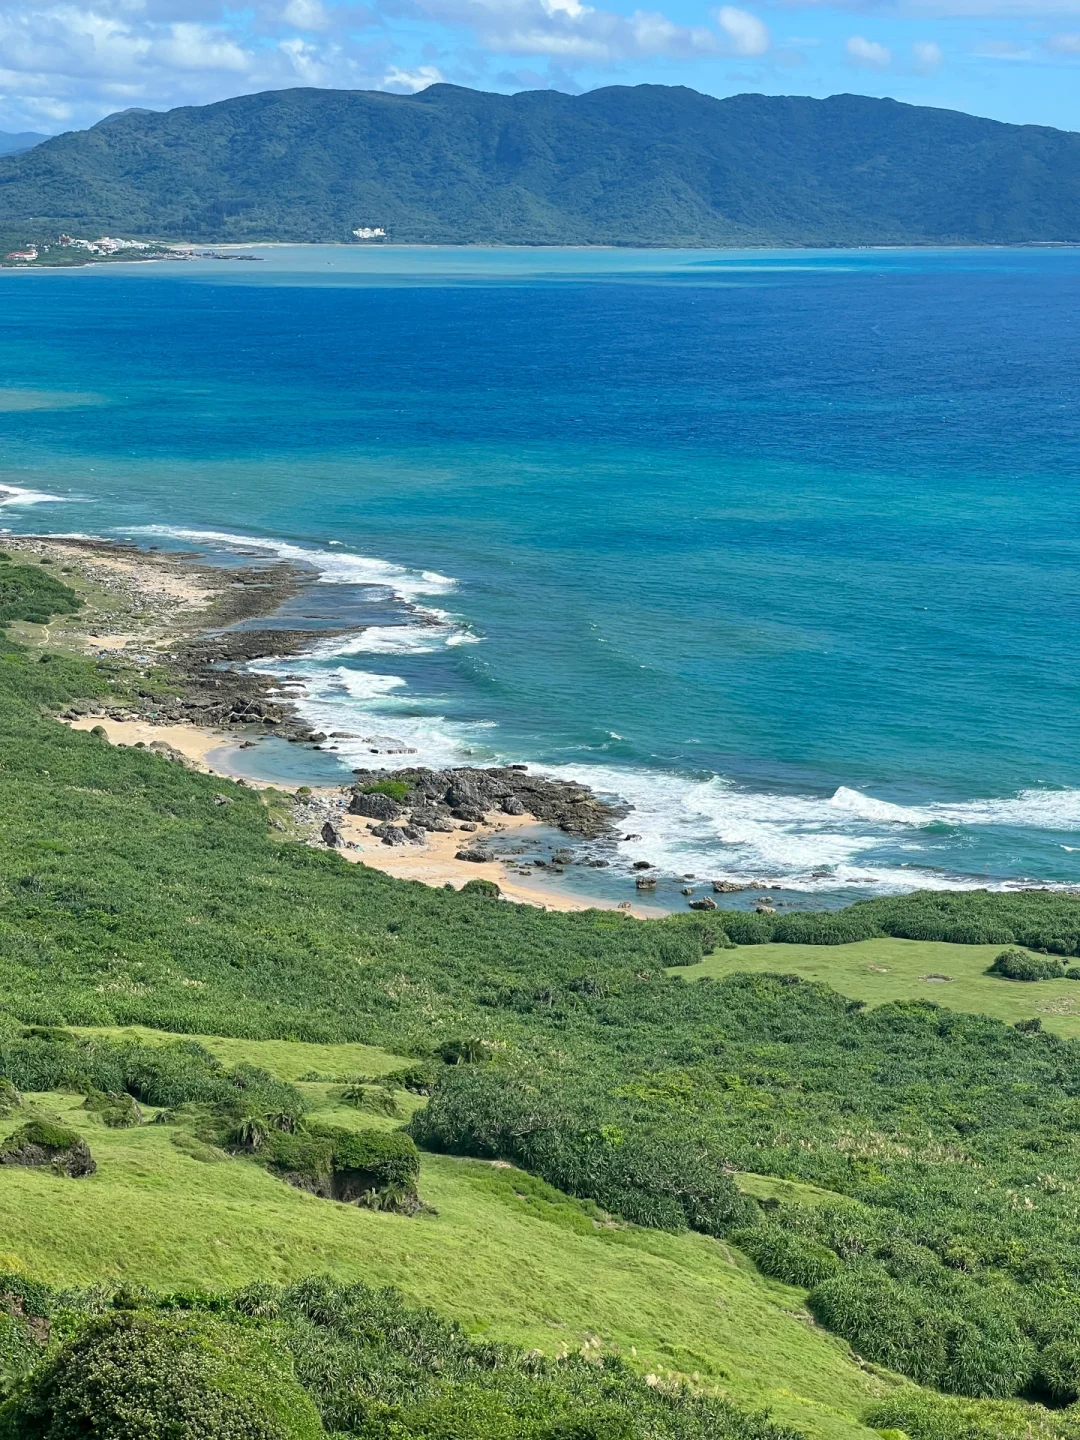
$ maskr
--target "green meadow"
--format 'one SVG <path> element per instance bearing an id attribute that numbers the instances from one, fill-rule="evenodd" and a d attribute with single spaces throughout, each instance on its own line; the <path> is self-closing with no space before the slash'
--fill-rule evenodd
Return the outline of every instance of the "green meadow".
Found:
<path id="1" fill-rule="evenodd" d="M 805 1307 L 805 1292 L 762 1276 L 735 1247 L 699 1234 L 672 1235 L 619 1222 L 514 1168 L 436 1155 L 423 1156 L 420 1193 L 432 1212 L 409 1218 L 325 1202 L 290 1186 L 254 1165 L 192 1140 L 182 1126 L 152 1124 L 112 1131 L 82 1109 L 82 1097 L 54 1092 L 25 1096 L 28 1107 L 65 1121 L 87 1137 L 99 1166 L 96 1174 L 76 1183 L 36 1170 L 0 1171 L 0 1266 L 31 1274 L 56 1287 L 102 1282 L 146 1285 L 156 1290 L 231 1289 L 258 1280 L 285 1284 L 312 1273 L 397 1287 L 408 1300 L 454 1317 L 473 1334 L 556 1355 L 595 1343 L 629 1357 L 648 1374 L 683 1375 L 752 1409 L 765 1408 L 819 1440 L 854 1440 L 871 1434 L 858 1418 L 871 1402 L 904 1382 L 856 1362 L 847 1347 L 814 1324 Z M 311 1071 L 379 1074 L 401 1065 L 401 1058 L 366 1046 L 297 1044 L 199 1037 L 223 1062 L 259 1064 L 292 1081 Z M 308 1082 L 299 1086 L 316 1113 L 340 1125 L 390 1127 L 401 1122 L 342 1105 L 339 1084 Z M 104 1032 L 167 1043 L 179 1037 L 142 1030 Z M 403 1113 L 421 1101 L 400 1091 L 395 1095 Z M 15 1115 L 0 1124 L 0 1135 L 15 1128 Z"/>
<path id="2" fill-rule="evenodd" d="M 1040 1019 L 1044 1028 L 1066 1038 L 1080 1038 L 1080 982 L 1062 979 L 1036 982 L 1011 981 L 985 973 L 1003 946 L 952 943 L 885 937 L 831 946 L 769 943 L 718 950 L 696 965 L 675 971 L 688 981 L 708 977 L 715 979 L 740 972 L 794 974 L 875 1006 L 896 1001 L 925 1000 L 953 1010 L 987 1015 L 1011 1025 L 1023 1020 Z"/>

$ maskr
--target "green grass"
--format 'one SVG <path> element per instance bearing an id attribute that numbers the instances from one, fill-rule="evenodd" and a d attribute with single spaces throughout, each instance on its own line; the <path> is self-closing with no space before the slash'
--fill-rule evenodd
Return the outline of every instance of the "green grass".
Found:
<path id="1" fill-rule="evenodd" d="M 183 1038 L 201 1043 L 229 1067 L 245 1062 L 265 1069 L 282 1079 L 295 1082 L 306 1074 L 313 1073 L 344 1077 L 365 1074 L 376 1076 L 392 1071 L 410 1063 L 407 1059 L 376 1047 L 355 1043 L 315 1043 L 246 1039 L 194 1034 Z M 145 1043 L 175 1044 L 176 1034 L 141 1026 L 121 1027 L 71 1027 L 76 1033 L 114 1039 L 136 1039 Z"/>
<path id="2" fill-rule="evenodd" d="M 1039 1018 L 1045 1028 L 1065 1038 L 1080 1038 L 1080 981 L 1017 982 L 984 973 L 1003 945 L 966 945 L 938 942 L 881 938 L 834 946 L 771 943 L 716 951 L 699 964 L 670 972 L 692 981 L 704 977 L 720 978 L 738 972 L 796 974 L 803 978 L 829 985 L 842 994 L 875 1005 L 901 1000 L 924 999 L 957 1011 L 983 1014 L 1010 1024 L 1022 1019 Z M 950 977 L 945 982 L 925 979 L 934 975 Z"/>
<path id="3" fill-rule="evenodd" d="M 98 1174 L 77 1182 L 14 1167 L 0 1173 L 0 1262 L 57 1285 L 116 1279 L 157 1288 L 229 1288 L 255 1279 L 283 1282 L 315 1272 L 399 1287 L 409 1300 L 432 1305 L 476 1333 L 554 1354 L 595 1339 L 632 1357 L 648 1372 L 686 1374 L 750 1407 L 764 1406 L 818 1440 L 868 1440 L 858 1415 L 896 1382 L 856 1363 L 845 1345 L 815 1326 L 805 1310 L 805 1293 L 761 1276 L 736 1249 L 696 1233 L 676 1235 L 615 1223 L 589 1203 L 572 1200 L 522 1172 L 477 1161 L 424 1154 L 419 1192 L 436 1213 L 410 1219 L 322 1201 L 284 1184 L 257 1166 L 198 1145 L 181 1127 L 149 1124 L 134 1130 L 109 1130 L 71 1094 L 27 1096 L 28 1105 L 70 1124 L 86 1137 L 98 1162 Z M 223 1059 L 269 1065 L 286 1078 L 313 1068 L 391 1069 L 396 1058 L 361 1046 L 312 1046 L 204 1038 Z M 325 1118 L 359 1127 L 400 1123 L 338 1104 L 339 1086 L 311 1084 L 302 1087 Z M 27 1116 L 25 1108 L 0 1125 L 5 1134 Z M 399 1092 L 403 1111 L 422 1101 Z"/>

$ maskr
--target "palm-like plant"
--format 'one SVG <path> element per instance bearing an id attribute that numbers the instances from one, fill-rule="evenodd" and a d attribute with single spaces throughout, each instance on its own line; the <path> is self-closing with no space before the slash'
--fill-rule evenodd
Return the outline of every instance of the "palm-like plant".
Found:
<path id="1" fill-rule="evenodd" d="M 259 1149 L 268 1137 L 270 1133 L 271 1126 L 265 1117 L 256 1115 L 249 1115 L 240 1120 L 236 1128 L 235 1135 L 236 1142 L 243 1147 L 253 1151 Z"/>

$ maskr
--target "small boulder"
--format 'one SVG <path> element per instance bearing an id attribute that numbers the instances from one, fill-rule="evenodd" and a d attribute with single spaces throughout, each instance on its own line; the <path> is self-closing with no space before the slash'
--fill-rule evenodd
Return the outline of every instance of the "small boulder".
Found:
<path id="1" fill-rule="evenodd" d="M 485 818 L 485 812 L 481 807 L 472 805 L 458 805 L 450 812 L 459 820 L 471 823 L 482 823 Z"/>
<path id="2" fill-rule="evenodd" d="M 716 902 L 710 897 L 706 896 L 689 902 L 689 908 L 699 911 L 714 911 L 718 908 Z"/>
<path id="3" fill-rule="evenodd" d="M 379 792 L 366 793 L 361 790 L 355 790 L 349 807 L 350 813 L 382 821 L 396 820 L 402 813 L 402 807 L 389 796 Z"/>
<path id="4" fill-rule="evenodd" d="M 341 831 L 333 821 L 328 819 L 323 825 L 320 833 L 323 843 L 334 848 L 341 848 L 344 844 L 344 838 Z"/>
<path id="5" fill-rule="evenodd" d="M 443 832 L 451 832 L 454 828 L 449 818 L 444 814 L 433 807 L 415 807 L 411 814 L 411 821 L 413 825 L 419 826 L 428 831 Z"/>
<path id="6" fill-rule="evenodd" d="M 371 833 L 382 840 L 383 844 L 390 846 L 401 846 L 409 843 L 409 839 L 402 827 L 390 824 L 384 824 L 372 828 Z"/>
<path id="7" fill-rule="evenodd" d="M 492 857 L 482 850 L 476 849 L 464 849 L 457 852 L 455 858 L 462 861 L 466 861 L 478 863 L 485 863 L 490 861 Z"/>
<path id="8" fill-rule="evenodd" d="M 520 816 L 526 813 L 525 807 L 521 801 L 515 796 L 511 795 L 503 799 L 501 806 L 502 812 L 507 815 L 514 816 Z"/>

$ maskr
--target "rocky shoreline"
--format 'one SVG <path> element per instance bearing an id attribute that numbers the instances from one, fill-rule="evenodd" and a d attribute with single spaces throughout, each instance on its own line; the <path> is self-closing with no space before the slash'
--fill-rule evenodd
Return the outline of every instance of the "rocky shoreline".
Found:
<path id="1" fill-rule="evenodd" d="M 257 744 L 259 732 L 316 747 L 331 738 L 308 725 L 285 690 L 290 678 L 267 675 L 248 667 L 260 660 L 302 655 L 320 642 L 357 632 L 359 628 L 307 629 L 276 627 L 265 621 L 312 582 L 307 569 L 275 559 L 231 569 L 209 563 L 197 552 L 165 552 L 96 539 L 33 536 L 4 539 L 8 547 L 85 579 L 93 588 L 83 612 L 72 621 L 70 636 L 53 634 L 53 643 L 79 643 L 109 666 L 121 697 L 109 706 L 74 704 L 61 717 L 74 724 L 96 718 L 159 727 L 191 726 L 234 733 L 243 745 Z M 423 842 L 428 832 L 471 831 L 495 818 L 529 816 L 578 840 L 596 840 L 614 835 L 614 825 L 628 810 L 600 800 L 581 784 L 530 775 L 524 766 L 438 770 L 416 767 L 355 771 L 352 789 L 343 789 L 350 813 L 374 821 L 375 836 L 389 846 Z M 152 742 L 151 748 L 183 759 L 165 740 Z M 333 844 L 333 821 L 326 822 L 322 842 Z M 486 852 L 466 853 L 463 858 L 490 859 Z"/>
<path id="2" fill-rule="evenodd" d="M 349 812 L 379 822 L 384 843 L 396 844 L 422 841 L 427 831 L 450 831 L 463 825 L 489 824 L 493 814 L 514 817 L 526 815 L 576 838 L 593 841 L 611 833 L 614 822 L 628 813 L 628 808 L 602 801 L 578 783 L 531 775 L 524 765 L 487 768 L 458 767 L 442 770 L 419 768 L 356 771 Z M 458 858 L 473 858 L 464 852 Z"/>

